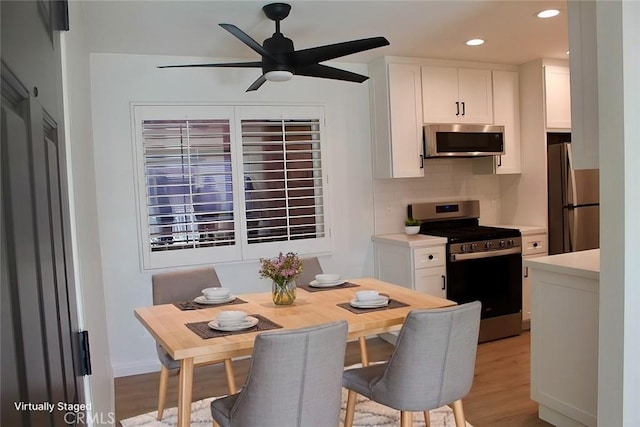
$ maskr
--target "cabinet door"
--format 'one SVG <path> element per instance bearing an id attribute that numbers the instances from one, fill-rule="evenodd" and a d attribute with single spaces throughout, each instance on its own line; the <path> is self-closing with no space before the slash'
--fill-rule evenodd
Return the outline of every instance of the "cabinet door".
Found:
<path id="1" fill-rule="evenodd" d="M 572 143 L 574 158 L 574 169 L 593 169 L 599 167 L 599 122 L 598 99 L 597 45 L 596 28 L 596 2 L 579 2 L 569 1 L 568 6 L 568 14 L 569 30 L 571 98 L 572 138 Z"/>
<path id="2" fill-rule="evenodd" d="M 425 176 L 422 166 L 422 111 L 421 88 L 421 73 L 420 66 L 409 64 L 388 64 L 390 116 L 392 176 L 396 178 Z"/>
<path id="3" fill-rule="evenodd" d="M 546 119 L 546 127 L 549 129 L 571 129 L 571 106 L 570 83 L 570 76 L 568 67 L 554 66 L 546 65 L 544 73 L 545 79 L 545 97 Z"/>
<path id="4" fill-rule="evenodd" d="M 458 99 L 460 102 L 460 121 L 467 123 L 485 124 L 489 124 L 493 123 L 493 100 L 491 74 L 491 70 L 470 69 L 460 68 L 458 71 L 458 82 L 459 86 Z"/>
<path id="5" fill-rule="evenodd" d="M 505 154 L 501 156 L 496 156 L 495 174 L 514 174 L 521 173 L 520 129 L 519 116 L 519 90 L 518 73 L 514 71 L 505 71 L 495 70 L 492 75 L 493 81 L 494 124 L 505 126 Z"/>
<path id="6" fill-rule="evenodd" d="M 415 289 L 416 291 L 443 298 L 446 298 L 446 268 L 443 266 L 434 268 L 420 269 L 415 271 Z"/>
<path id="7" fill-rule="evenodd" d="M 522 320 L 523 322 L 531 320 L 531 284 L 529 276 L 529 268 L 523 265 L 522 288 Z M 523 257 L 523 259 L 533 258 L 536 256 L 530 256 L 528 257 Z"/>
<path id="8" fill-rule="evenodd" d="M 422 87 L 423 119 L 425 124 L 432 123 L 454 123 L 459 121 L 459 114 L 458 93 L 458 68 L 436 67 L 422 66 Z"/>

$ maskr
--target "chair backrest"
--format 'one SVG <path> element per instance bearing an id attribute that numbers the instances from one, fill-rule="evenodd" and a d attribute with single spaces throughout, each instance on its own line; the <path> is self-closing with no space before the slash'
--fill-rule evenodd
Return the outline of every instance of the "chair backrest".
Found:
<path id="1" fill-rule="evenodd" d="M 301 275 L 296 278 L 296 283 L 302 285 L 308 285 L 311 281 L 315 280 L 315 275 L 324 273 L 317 257 L 302 258 L 303 267 L 303 271 Z"/>
<path id="2" fill-rule="evenodd" d="M 382 393 L 388 405 L 401 410 L 421 411 L 425 408 L 435 408 L 462 398 L 469 392 L 473 381 L 481 310 L 481 303 L 476 301 L 469 303 L 442 309 L 414 310 L 409 313 L 398 336 L 395 349 L 380 380 L 374 386 L 372 399 L 377 393 Z"/>
<path id="3" fill-rule="evenodd" d="M 153 274 L 152 281 L 153 304 L 157 305 L 193 299 L 201 294 L 201 290 L 208 287 L 221 287 L 220 281 L 214 268 L 210 267 L 183 270 Z"/>
<path id="4" fill-rule="evenodd" d="M 258 426 L 319 426 L 338 425 L 341 401 L 341 388 L 348 325 L 344 320 L 327 324 L 301 329 L 261 333 L 256 338 L 250 368 L 246 384 L 231 411 L 230 417 L 231 425 Z"/>

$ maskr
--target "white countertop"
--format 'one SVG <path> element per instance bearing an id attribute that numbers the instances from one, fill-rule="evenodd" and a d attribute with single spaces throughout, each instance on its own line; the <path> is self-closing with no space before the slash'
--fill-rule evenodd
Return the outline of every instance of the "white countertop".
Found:
<path id="1" fill-rule="evenodd" d="M 372 237 L 373 242 L 392 244 L 408 247 L 435 246 L 438 245 L 443 245 L 447 243 L 447 238 L 443 237 L 418 234 L 413 235 L 409 235 L 402 233 L 396 234 L 377 235 Z"/>
<path id="2" fill-rule="evenodd" d="M 543 270 L 555 273 L 567 274 L 592 279 L 599 280 L 600 264 L 600 250 L 597 249 L 575 252 L 540 257 L 524 260 L 524 265 L 534 270 L 536 269 Z"/>

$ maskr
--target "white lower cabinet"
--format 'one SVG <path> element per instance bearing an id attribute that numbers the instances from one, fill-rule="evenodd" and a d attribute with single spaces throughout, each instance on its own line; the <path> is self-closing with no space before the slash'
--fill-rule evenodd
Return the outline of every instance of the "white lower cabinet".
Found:
<path id="1" fill-rule="evenodd" d="M 537 233 L 527 234 L 527 232 L 521 230 L 522 236 L 523 277 L 522 278 L 522 312 L 523 328 L 529 329 L 531 317 L 531 285 L 529 271 L 529 267 L 525 266 L 523 261 L 542 256 L 546 256 L 548 252 L 547 233 Z"/>
<path id="2" fill-rule="evenodd" d="M 373 236 L 374 245 L 375 273 L 376 278 L 434 296 L 446 298 L 446 238 L 417 235 L 412 237 L 401 234 Z M 397 335 L 396 331 L 379 335 L 384 339 L 394 344 Z"/>

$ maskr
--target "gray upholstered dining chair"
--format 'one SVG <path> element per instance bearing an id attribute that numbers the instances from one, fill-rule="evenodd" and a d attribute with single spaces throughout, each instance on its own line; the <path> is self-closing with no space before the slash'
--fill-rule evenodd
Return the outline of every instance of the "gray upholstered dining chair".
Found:
<path id="1" fill-rule="evenodd" d="M 160 273 L 152 275 L 152 297 L 154 305 L 167 304 L 180 301 L 191 300 L 201 295 L 201 290 L 208 287 L 221 287 L 220 281 L 214 267 L 207 267 Z M 161 363 L 160 382 L 159 386 L 157 419 L 162 420 L 166 400 L 169 372 L 180 367 L 180 362 L 173 359 L 160 345 L 156 343 L 158 356 Z M 229 359 L 224 361 L 230 391 L 235 393 L 235 387 L 232 361 Z"/>
<path id="2" fill-rule="evenodd" d="M 300 285 L 308 285 L 311 281 L 315 280 L 315 275 L 324 273 L 317 257 L 308 257 L 302 259 L 303 267 L 303 271 L 301 275 L 296 278 L 296 283 Z"/>
<path id="3" fill-rule="evenodd" d="M 357 393 L 371 400 L 400 411 L 401 427 L 412 426 L 412 411 L 424 412 L 426 425 L 429 426 L 429 410 L 452 403 L 456 427 L 462 427 L 466 425 L 461 399 L 469 393 L 473 381 L 481 310 L 481 303 L 477 301 L 466 304 L 440 309 L 412 310 L 408 315 L 399 333 L 395 348 L 388 362 L 371 366 L 346 370 L 343 376 L 343 387 L 349 389 L 344 427 L 352 427 Z"/>
<path id="4" fill-rule="evenodd" d="M 244 387 L 239 393 L 212 401 L 211 410 L 215 426 L 228 427 L 232 426 L 271 427 L 316 427 L 337 426 L 339 422 L 341 399 L 341 386 L 348 326 L 345 320 L 300 329 L 266 332 L 259 334 L 256 338 L 248 376 Z"/>

